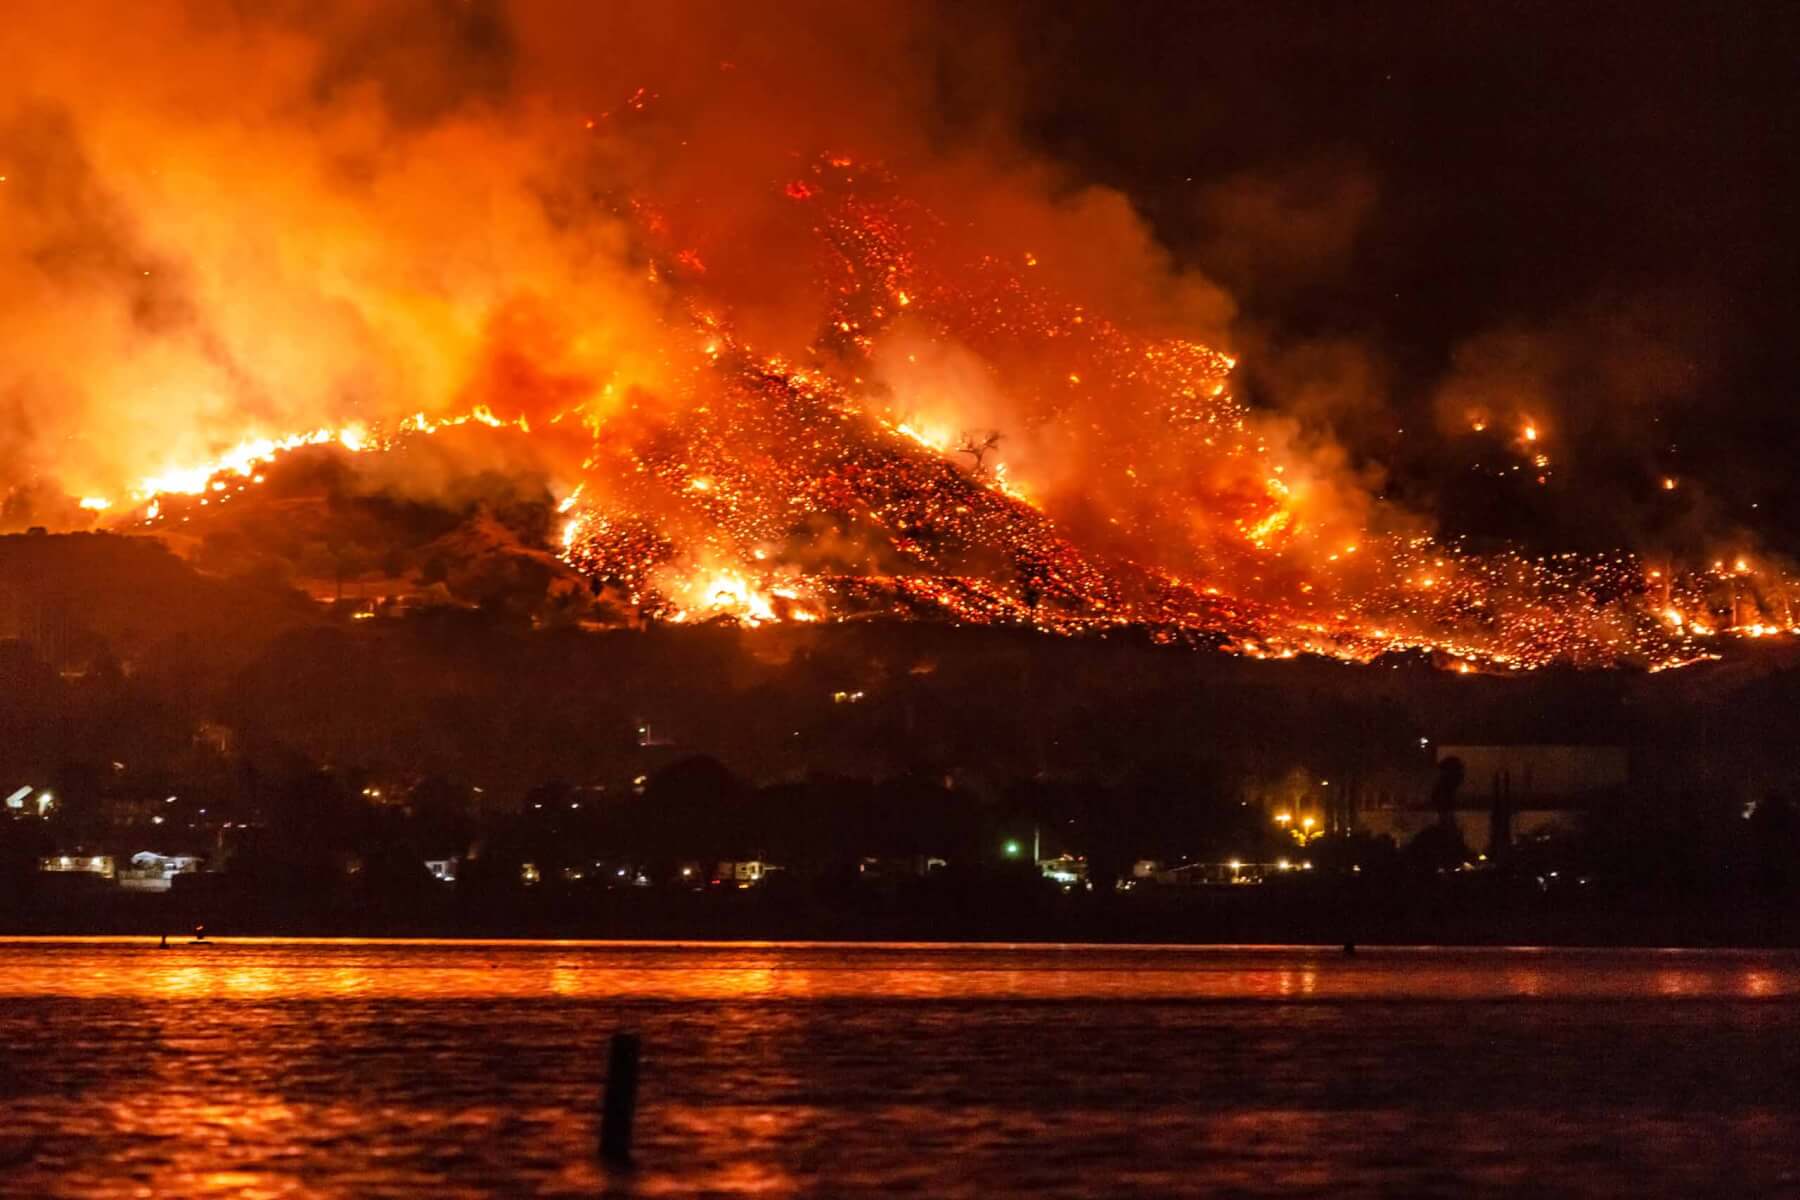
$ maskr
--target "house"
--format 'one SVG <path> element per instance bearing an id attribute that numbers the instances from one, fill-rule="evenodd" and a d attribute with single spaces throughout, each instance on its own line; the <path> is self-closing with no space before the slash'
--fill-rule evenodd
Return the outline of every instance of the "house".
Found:
<path id="1" fill-rule="evenodd" d="M 1087 861 L 1065 853 L 1057 857 L 1039 859 L 1037 863 L 1038 869 L 1044 878 L 1067 887 L 1086 882 L 1087 876 Z"/>
<path id="2" fill-rule="evenodd" d="M 63 874 L 92 874 L 110 880 L 116 877 L 116 867 L 114 857 L 110 855 L 60 855 L 40 859 L 39 868 L 40 872 Z"/>
<path id="3" fill-rule="evenodd" d="M 886 880 L 925 877 L 945 869 L 947 865 L 945 858 L 924 854 L 909 855 L 865 856 L 858 861 L 858 873 L 868 880 Z"/>
<path id="4" fill-rule="evenodd" d="M 780 866 L 760 860 L 718 861 L 713 877 L 714 883 L 724 886 L 734 886 L 738 888 L 748 888 L 764 882 L 769 874 L 781 870 Z"/>
<path id="5" fill-rule="evenodd" d="M 169 891 L 176 875 L 199 871 L 203 859 L 194 855 L 164 855 L 149 851 L 141 851 L 131 856 L 128 866 L 118 870 L 117 877 L 120 886 L 126 890 L 156 892 Z"/>
<path id="6" fill-rule="evenodd" d="M 1312 861 L 1282 858 L 1272 862 L 1253 862 L 1236 859 L 1218 862 L 1185 862 L 1156 871 L 1151 877 L 1157 884 L 1169 886 L 1247 885 L 1263 883 L 1270 878 L 1312 869 Z"/>

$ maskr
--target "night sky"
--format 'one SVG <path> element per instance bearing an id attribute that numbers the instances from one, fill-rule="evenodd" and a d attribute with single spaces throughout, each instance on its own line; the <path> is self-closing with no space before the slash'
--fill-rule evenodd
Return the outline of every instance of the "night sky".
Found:
<path id="1" fill-rule="evenodd" d="M 1702 538 L 1741 521 L 1791 549 L 1796 490 L 1788 466 L 1800 438 L 1792 316 L 1800 293 L 1800 238 L 1792 221 L 1800 191 L 1800 13 L 1791 5 L 1394 4 L 1346 6 L 1113 3 L 1018 8 L 1024 120 L 1038 142 L 1089 176 L 1126 189 L 1179 261 L 1218 279 L 1237 299 L 1252 395 L 1277 405 L 1320 368 L 1320 345 L 1351 346 L 1373 373 L 1378 403 L 1331 402 L 1330 423 L 1360 452 L 1393 468 L 1392 492 L 1467 530 L 1597 544 L 1656 536 Z M 1494 361 L 1520 364 L 1554 411 L 1568 468 L 1547 487 L 1479 481 L 1480 439 L 1433 436 L 1440 394 Z M 1653 487 L 1660 471 L 1705 483 L 1660 506 Z"/>

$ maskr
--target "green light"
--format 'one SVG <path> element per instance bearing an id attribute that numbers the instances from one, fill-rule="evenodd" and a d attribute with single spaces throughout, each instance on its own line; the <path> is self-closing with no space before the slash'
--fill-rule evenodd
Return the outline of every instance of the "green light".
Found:
<path id="1" fill-rule="evenodd" d="M 1015 840 L 1010 840 L 1005 843 L 1004 850 L 1005 854 L 1010 857 L 1018 857 L 1021 851 L 1021 845 Z"/>

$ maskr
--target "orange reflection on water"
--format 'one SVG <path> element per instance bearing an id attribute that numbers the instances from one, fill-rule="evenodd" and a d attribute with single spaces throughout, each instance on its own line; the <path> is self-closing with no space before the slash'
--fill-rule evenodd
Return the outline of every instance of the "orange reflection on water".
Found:
<path id="1" fill-rule="evenodd" d="M 1527 963 L 1508 969 L 1506 975 L 1507 985 L 1512 994 L 1524 997 L 1537 997 L 1543 994 L 1544 986 L 1543 976 L 1534 963 Z"/>
<path id="2" fill-rule="evenodd" d="M 1785 1094 L 1795 1007 L 1765 1000 L 1800 996 L 1800 956 L 1792 952 L 1464 950 L 1225 947 L 231 941 L 159 950 L 146 941 L 0 941 L 0 1021 L 13 1039 L 0 1160 L 17 1160 L 0 1193 L 86 1200 L 193 1197 L 857 1195 L 1182 1195 L 1201 1187 L 1250 1196 L 1531 1191 L 1521 1171 L 1550 1164 L 1540 1194 L 1580 1194 L 1600 1137 L 1628 1167 L 1700 1164 L 1728 1149 L 1762 1183 L 1789 1169 L 1792 1139 L 1767 1097 Z M 646 1049 L 636 1171 L 609 1172 L 593 1153 L 609 1031 L 638 1028 Z M 1735 1124 L 1670 1119 L 1643 1098 L 1685 1092 L 1697 1065 L 1731 1062 L 1712 1103 Z M 1556 1103 L 1611 1132 L 1566 1131 Z"/>
<path id="3" fill-rule="evenodd" d="M 344 1111 L 335 1118 L 316 1109 L 303 1114 L 280 1098 L 263 1094 L 229 1093 L 215 1099 L 204 1098 L 192 1089 L 197 1080 L 174 1078 L 180 1069 L 166 1063 L 135 1089 L 105 1105 L 110 1134 L 134 1140 L 155 1156 L 150 1174 L 155 1187 L 138 1189 L 144 1195 L 228 1196 L 259 1200 L 308 1194 L 301 1172 L 282 1168 L 273 1149 L 291 1145 L 304 1128 L 324 1120 L 347 1127 L 355 1115 Z M 118 1185 L 118 1180 L 94 1181 L 96 1193 Z"/>
<path id="4" fill-rule="evenodd" d="M 128 997 L 163 1000 L 376 999 L 509 999 L 765 1001 L 842 998 L 924 1000 L 1015 998 L 1313 1000 L 1369 998 L 1579 998 L 1650 996 L 1764 999 L 1800 995 L 1800 957 L 1790 952 L 1364 948 L 1355 958 L 1321 947 L 1209 947 L 770 943 L 479 942 L 328 939 L 226 939 L 159 950 L 153 942 L 38 939 L 0 942 L 0 996 Z"/>
<path id="5" fill-rule="evenodd" d="M 1317 973 L 1315 968 L 1309 967 L 1299 970 L 1282 970 L 1277 977 L 1277 991 L 1282 998 L 1307 997 L 1315 994 L 1317 983 Z"/>
<path id="6" fill-rule="evenodd" d="M 1665 997 L 1677 997 L 1710 994 L 1718 982 L 1701 971 L 1671 968 L 1664 968 L 1656 971 L 1654 981 L 1656 994 Z"/>

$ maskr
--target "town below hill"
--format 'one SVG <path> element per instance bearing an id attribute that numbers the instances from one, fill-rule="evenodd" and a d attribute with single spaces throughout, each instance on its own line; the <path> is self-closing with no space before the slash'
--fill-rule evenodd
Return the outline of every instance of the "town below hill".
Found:
<path id="1" fill-rule="evenodd" d="M 1157 645 L 1128 631 L 1101 638 L 890 620 L 752 628 L 724 622 L 599 630 L 542 624 L 503 606 L 431 605 L 368 620 L 269 578 L 207 574 L 149 539 L 107 535 L 0 537 L 0 918 L 12 932 L 175 931 L 197 922 L 221 931 L 1198 940 L 1779 942 L 1792 937 L 1800 769 L 1791 756 L 1800 672 L 1778 645 L 1673 672 L 1538 672 L 1518 678 L 1455 675 L 1403 657 L 1362 667 L 1324 660 L 1260 661 Z"/>

